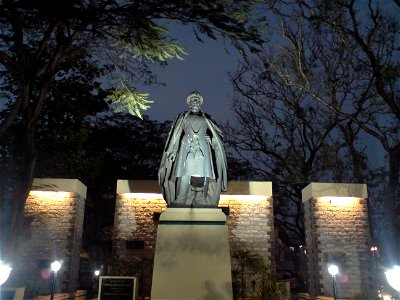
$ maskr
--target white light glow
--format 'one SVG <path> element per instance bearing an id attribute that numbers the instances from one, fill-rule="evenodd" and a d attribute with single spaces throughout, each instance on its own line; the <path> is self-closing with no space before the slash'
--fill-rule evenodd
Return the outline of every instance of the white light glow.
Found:
<path id="1" fill-rule="evenodd" d="M 71 193 L 69 192 L 49 191 L 32 191 L 31 190 L 30 195 L 33 196 L 40 198 L 41 200 L 54 201 L 62 201 L 70 197 Z"/>
<path id="2" fill-rule="evenodd" d="M 269 197 L 268 196 L 260 195 L 220 195 L 220 200 L 223 201 L 229 200 L 248 201 L 263 201 L 268 199 Z M 162 200 L 163 198 L 162 194 L 152 193 L 122 193 L 124 194 L 120 194 L 125 198 L 131 199 L 147 199 Z"/>
<path id="3" fill-rule="evenodd" d="M 94 273 L 95 276 L 99 276 L 100 272 L 100 270 L 95 270 Z"/>
<path id="4" fill-rule="evenodd" d="M 392 296 L 388 294 L 379 294 L 378 296 L 383 300 L 393 300 Z"/>
<path id="5" fill-rule="evenodd" d="M 152 199 L 156 200 L 163 199 L 162 194 L 152 193 L 122 193 L 124 194 L 120 194 L 125 198 L 129 198 L 142 199 Z"/>
<path id="6" fill-rule="evenodd" d="M 268 196 L 260 195 L 220 195 L 220 200 L 230 200 L 249 201 L 263 201 L 268 199 Z"/>
<path id="7" fill-rule="evenodd" d="M 9 265 L 5 264 L 1 261 L 0 262 L 0 286 L 7 280 L 12 269 Z"/>
<path id="8" fill-rule="evenodd" d="M 321 200 L 326 203 L 329 203 L 336 206 L 349 206 L 354 204 L 358 198 L 354 197 L 320 197 Z"/>
<path id="9" fill-rule="evenodd" d="M 385 273 L 388 283 L 396 290 L 400 292 L 400 266 L 396 265 L 391 269 L 387 270 Z"/>
<path id="10" fill-rule="evenodd" d="M 62 265 L 62 262 L 60 261 L 53 261 L 55 262 L 51 263 L 51 270 L 56 273 L 57 272 L 59 271 Z"/>
<path id="11" fill-rule="evenodd" d="M 328 267 L 328 271 L 331 276 L 335 276 L 339 273 L 339 269 L 338 266 L 334 265 L 329 265 Z"/>

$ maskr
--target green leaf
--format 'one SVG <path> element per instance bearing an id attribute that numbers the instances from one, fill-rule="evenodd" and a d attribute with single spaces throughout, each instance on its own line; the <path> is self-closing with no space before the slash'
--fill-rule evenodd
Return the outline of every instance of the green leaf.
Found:
<path id="1" fill-rule="evenodd" d="M 141 93 L 131 88 L 130 88 L 123 84 L 122 86 L 115 89 L 111 94 L 106 97 L 106 101 L 107 100 L 111 102 L 111 108 L 116 112 L 127 112 L 132 115 L 136 116 L 142 119 L 142 115 L 141 112 L 151 107 L 148 104 L 155 102 L 148 99 L 149 93 Z"/>
<path id="2" fill-rule="evenodd" d="M 185 48 L 178 44 L 177 40 L 168 37 L 169 32 L 164 27 L 151 23 L 148 27 L 136 29 L 136 31 L 134 36 L 126 30 L 121 32 L 121 39 L 116 42 L 113 46 L 115 48 L 124 49 L 123 53 L 119 55 L 119 59 L 128 58 L 132 58 L 140 60 L 147 60 L 152 62 L 159 61 L 165 61 L 168 59 L 176 59 L 183 60 L 182 54 L 187 55 Z M 124 39 L 125 36 L 129 37 L 128 39 Z"/>

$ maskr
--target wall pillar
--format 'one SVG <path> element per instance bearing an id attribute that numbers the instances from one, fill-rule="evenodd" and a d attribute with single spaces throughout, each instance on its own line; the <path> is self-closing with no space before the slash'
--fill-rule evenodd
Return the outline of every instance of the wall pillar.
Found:
<path id="1" fill-rule="evenodd" d="M 55 260 L 63 260 L 63 265 L 57 275 L 57 292 L 72 292 L 76 290 L 79 278 L 79 261 L 81 248 L 86 192 L 86 188 L 78 179 L 54 179 L 45 178 L 34 180 L 32 189 L 24 207 L 24 215 L 26 222 L 29 226 L 28 235 L 21 243 L 17 254 L 18 260 L 13 268 L 9 282 L 14 286 L 23 286 L 27 287 L 25 298 L 39 294 L 49 294 L 51 290 L 51 277 L 49 271 L 50 263 Z"/>
<path id="2" fill-rule="evenodd" d="M 338 298 L 349 298 L 355 294 L 368 289 L 370 284 L 369 278 L 370 256 L 369 250 L 371 245 L 367 205 L 367 186 L 363 184 L 317 183 L 312 183 L 302 190 L 302 196 L 304 207 L 306 242 L 309 274 L 308 278 L 310 293 L 314 299 L 319 295 L 333 296 L 332 277 L 328 272 L 328 264 L 337 264 L 339 268 L 339 275 L 337 275 L 337 288 Z"/>

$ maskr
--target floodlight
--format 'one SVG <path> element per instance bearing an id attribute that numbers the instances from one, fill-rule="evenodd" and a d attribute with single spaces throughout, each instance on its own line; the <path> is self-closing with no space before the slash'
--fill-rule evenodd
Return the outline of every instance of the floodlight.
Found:
<path id="1" fill-rule="evenodd" d="M 1 261 L 0 262 L 0 285 L 1 285 L 7 280 L 12 269 L 9 265 L 5 264 Z"/>
<path id="2" fill-rule="evenodd" d="M 392 269 L 387 270 L 385 273 L 388 283 L 396 290 L 400 292 L 400 267 L 399 265 L 395 265 Z"/>

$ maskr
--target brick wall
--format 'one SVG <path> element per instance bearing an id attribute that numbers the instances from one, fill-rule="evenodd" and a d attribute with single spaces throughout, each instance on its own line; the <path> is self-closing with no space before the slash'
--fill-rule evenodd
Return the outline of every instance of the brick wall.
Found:
<path id="1" fill-rule="evenodd" d="M 340 273 L 337 277 L 337 290 L 339 298 L 348 298 L 355 294 L 370 288 L 369 276 L 370 258 L 370 236 L 366 198 L 366 186 L 351 184 L 313 184 L 307 187 L 309 192 L 306 197 L 303 190 L 303 197 L 305 216 L 305 227 L 309 275 L 308 279 L 311 295 L 315 297 L 319 295 L 332 295 L 332 278 L 327 269 L 330 263 L 338 264 Z M 332 191 L 329 186 L 334 187 Z"/>
<path id="2" fill-rule="evenodd" d="M 231 254 L 237 249 L 246 249 L 263 257 L 268 266 L 274 267 L 274 252 L 273 207 L 270 182 L 229 182 L 229 192 L 222 195 L 219 205 L 228 216 L 227 221 L 229 232 Z M 123 181 L 118 182 L 113 241 L 113 253 L 118 257 L 131 264 L 134 256 L 141 256 L 154 257 L 158 221 L 157 217 L 166 208 L 166 204 L 161 195 L 156 181 Z M 145 296 L 150 290 L 151 282 L 142 282 Z M 140 248 L 139 242 L 143 242 L 143 249 L 135 249 L 135 245 Z M 148 276 L 151 280 L 151 270 L 147 270 Z M 133 249 L 129 249 L 132 242 Z"/>
<path id="3" fill-rule="evenodd" d="M 25 205 L 25 218 L 29 226 L 28 234 L 21 243 L 17 254 L 18 260 L 13 266 L 12 276 L 9 283 L 15 286 L 27 286 L 26 296 L 31 296 L 39 294 L 49 294 L 51 290 L 51 277 L 48 271 L 49 264 L 55 259 L 63 260 L 63 265 L 58 273 L 57 285 L 58 291 L 67 292 L 72 292 L 76 290 L 79 276 L 79 259 L 81 247 L 82 232 L 86 192 L 86 188 L 78 180 L 60 179 L 37 179 Z"/>

